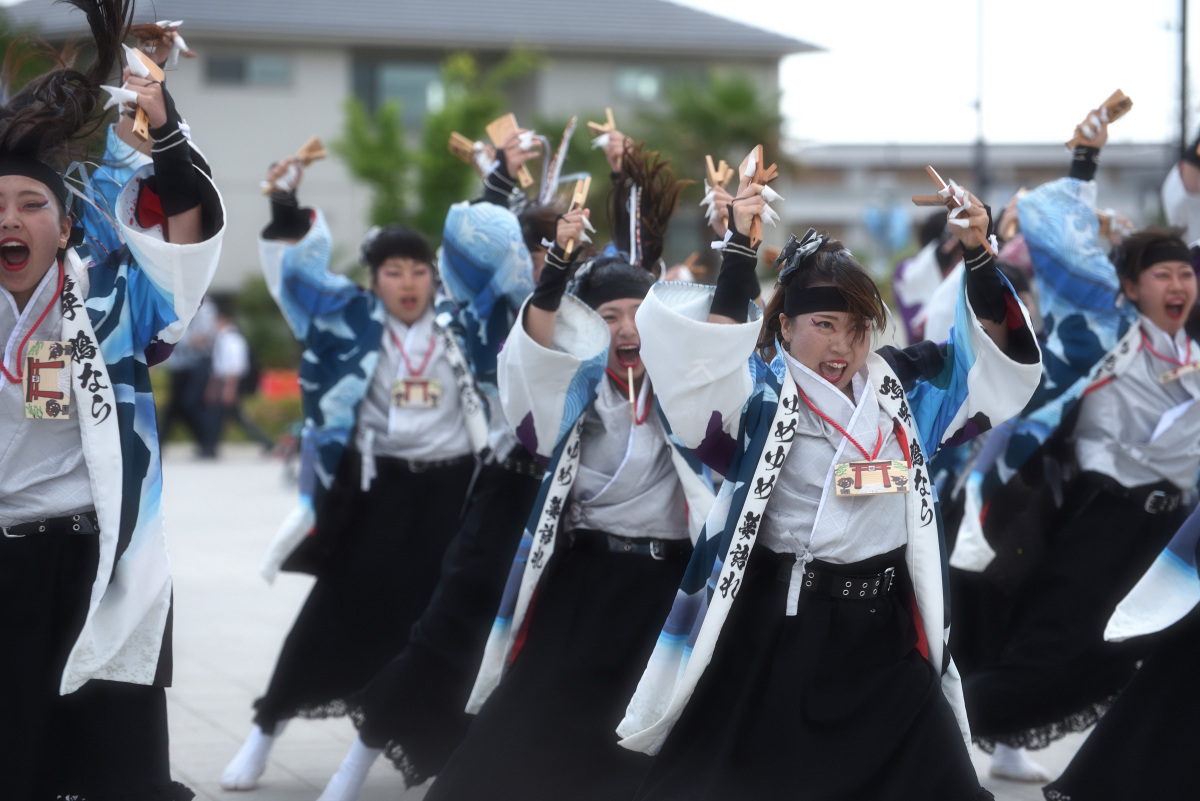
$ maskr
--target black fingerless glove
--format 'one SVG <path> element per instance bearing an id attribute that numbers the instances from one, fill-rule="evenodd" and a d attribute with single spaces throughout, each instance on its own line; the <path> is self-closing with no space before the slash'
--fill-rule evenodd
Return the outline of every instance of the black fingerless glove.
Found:
<path id="1" fill-rule="evenodd" d="M 556 244 L 548 250 L 538 283 L 531 297 L 530 304 L 545 311 L 556 312 L 560 305 L 562 297 L 566 289 L 572 263 L 579 253 L 578 247 L 573 251 L 572 258 L 566 258 L 561 248 Z"/>
<path id="2" fill-rule="evenodd" d="M 964 264 L 966 271 L 966 295 L 978 319 L 999 323 L 1007 320 L 1007 294 L 1000 272 L 995 265 L 994 258 L 981 246 L 964 250 Z"/>
<path id="3" fill-rule="evenodd" d="M 500 165 L 496 169 L 484 176 L 483 183 L 483 194 L 480 201 L 507 208 L 516 187 L 516 183 L 508 171 L 504 150 L 498 149 L 496 155 Z"/>
<path id="4" fill-rule="evenodd" d="M 200 183 L 191 156 L 191 147 L 180 126 L 181 118 L 169 93 L 163 84 L 162 94 L 167 116 L 166 124 L 148 130 L 153 143 L 151 153 L 155 174 L 151 187 L 159 196 L 164 214 L 169 218 L 201 205 Z"/>
<path id="5" fill-rule="evenodd" d="M 751 248 L 749 236 L 736 232 L 731 205 L 727 222 L 732 234 L 726 243 L 723 252 L 722 264 L 718 276 L 710 313 L 730 318 L 740 323 L 747 322 L 750 303 L 759 295 L 760 290 L 756 273 L 758 260 L 756 248 Z"/>
<path id="6" fill-rule="evenodd" d="M 1089 181 L 1093 180 L 1098 167 L 1098 157 L 1101 149 L 1083 145 L 1079 145 L 1074 150 L 1069 177 L 1080 180 Z"/>
<path id="7" fill-rule="evenodd" d="M 284 192 L 276 190 L 270 193 L 271 221 L 264 229 L 262 235 L 264 239 L 295 240 L 303 239 L 311 226 L 311 211 L 300 207 L 295 192 Z"/>

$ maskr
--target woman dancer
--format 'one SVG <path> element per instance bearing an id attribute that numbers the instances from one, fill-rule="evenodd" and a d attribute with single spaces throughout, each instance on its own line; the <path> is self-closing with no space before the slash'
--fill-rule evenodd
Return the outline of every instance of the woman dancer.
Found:
<path id="1" fill-rule="evenodd" d="M 631 796 L 650 760 L 619 748 L 613 730 L 668 607 L 713 494 L 661 420 L 651 384 L 644 377 L 634 313 L 655 279 L 636 262 L 657 263 L 662 246 L 662 234 L 681 188 L 662 163 L 635 148 L 624 153 L 614 207 L 638 219 L 638 209 L 624 204 L 632 196 L 642 199 L 642 251 L 601 258 L 580 269 L 571 294 L 565 294 L 569 271 L 578 252 L 586 211 L 574 210 L 563 217 L 537 287 L 500 356 L 500 392 L 506 415 L 528 449 L 549 465 L 470 701 L 478 714 L 466 738 L 429 790 L 426 799 L 617 799 Z"/>
<path id="2" fill-rule="evenodd" d="M 927 470 L 928 457 L 942 444 L 955 445 L 1019 411 L 1039 379 L 1038 352 L 1026 316 L 981 245 L 989 220 L 979 201 L 956 190 L 967 209 L 956 230 L 968 260 L 951 341 L 872 351 L 872 338 L 887 318 L 877 290 L 864 269 L 842 245 L 812 230 L 783 249 L 778 287 L 760 324 L 743 277 L 756 261 L 748 236 L 736 234 L 726 246 L 717 288 L 659 284 L 637 315 L 646 340 L 642 352 L 668 418 L 697 455 L 727 477 L 666 626 L 620 727 L 624 746 L 658 754 L 637 799 L 775 799 L 799 794 L 812 799 L 990 798 L 979 785 L 965 745 L 966 725 L 956 671 L 945 648 L 944 556 Z M 761 188 L 744 180 L 729 213 L 737 231 L 746 231 L 762 207 Z"/>
<path id="3" fill-rule="evenodd" d="M 531 293 L 544 258 L 543 240 L 554 236 L 557 212 L 553 205 L 532 204 L 523 194 L 493 189 L 494 185 L 514 189 L 509 173 L 537 154 L 521 147 L 517 132 L 500 151 L 493 172 L 487 175 L 482 199 L 452 206 L 446 220 L 439 267 L 449 296 L 437 305 L 438 320 L 460 335 L 471 371 L 489 409 L 489 450 L 474 479 L 461 524 L 443 559 L 438 584 L 425 611 L 414 624 L 408 644 L 349 703 L 358 735 L 319 801 L 354 801 L 378 755 L 385 754 L 401 773 L 406 786 L 418 785 L 439 772 L 465 735 L 473 716 L 464 711 L 516 548 L 545 472 L 509 428 L 499 404 L 496 369 L 498 353 L 522 305 Z M 509 205 L 520 206 L 519 214 L 509 211 Z"/>
<path id="4" fill-rule="evenodd" d="M 452 335 L 434 322 L 435 275 L 431 248 L 420 233 L 394 225 L 367 232 L 360 253 L 371 272 L 371 291 L 329 271 L 330 235 L 321 212 L 300 208 L 294 194 L 301 170 L 294 158 L 274 165 L 266 178 L 278 191 L 272 197 L 273 221 L 264 232 L 261 251 L 269 285 L 296 335 L 306 342 L 300 377 L 306 416 L 301 505 L 276 536 L 263 570 L 270 577 L 279 566 L 312 572 L 318 577 L 285 642 L 265 694 L 255 702 L 255 725 L 241 749 L 225 769 L 220 782 L 225 789 L 253 789 L 283 723 L 294 716 L 325 717 L 347 714 L 347 697 L 365 685 L 408 641 L 410 628 L 430 600 L 444 551 L 455 532 L 478 452 L 487 444 L 487 421 L 462 353 Z"/>
<path id="5" fill-rule="evenodd" d="M 132 7 L 128 2 L 72 0 L 71 5 L 86 12 L 97 53 L 86 72 L 65 66 L 42 75 L 7 99 L 0 114 L 0 335 L 5 342 L 0 389 L 0 599 L 4 606 L 0 675 L 4 688 L 4 724 L 0 728 L 0 780 L 5 798 L 189 799 L 192 793 L 170 779 L 165 693 L 171 679 L 172 584 L 162 524 L 161 469 L 148 367 L 166 357 L 195 312 L 217 264 L 223 225 L 222 202 L 207 177 L 195 167 L 173 103 L 163 85 L 126 74 L 127 111 L 136 105 L 150 119 L 151 163 L 131 173 L 127 183 L 82 175 L 69 189 L 62 172 L 69 162 L 87 160 L 86 146 L 104 119 L 98 108 L 101 84 L 117 64 Z"/>

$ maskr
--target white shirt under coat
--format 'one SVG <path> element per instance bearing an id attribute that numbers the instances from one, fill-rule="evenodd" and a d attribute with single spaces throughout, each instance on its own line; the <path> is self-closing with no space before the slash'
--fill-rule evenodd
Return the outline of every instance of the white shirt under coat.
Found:
<path id="1" fill-rule="evenodd" d="M 666 437 L 648 381 L 644 379 L 637 406 L 638 417 L 646 416 L 644 422 L 635 426 L 629 398 L 606 376 L 601 381 L 596 401 L 584 414 L 580 445 L 580 463 L 565 517 L 565 530 L 585 529 L 605 532 L 624 537 L 681 540 L 690 538 L 685 495 L 672 459 L 672 446 Z"/>
<path id="2" fill-rule="evenodd" d="M 360 406 L 355 441 L 364 458 L 371 454 L 420 462 L 439 461 L 466 455 L 472 452 L 466 429 L 455 377 L 440 337 L 434 337 L 434 315 L 432 309 L 427 310 L 411 327 L 389 314 L 386 321 L 377 365 L 368 391 Z M 441 401 L 437 407 L 411 406 L 393 409 L 391 398 L 394 380 L 406 378 L 409 372 L 396 340 L 400 342 L 407 356 L 407 363 L 418 369 L 424 361 L 432 343 L 433 353 L 420 376 L 440 381 Z"/>
<path id="3" fill-rule="evenodd" d="M 793 583 L 797 582 L 805 564 L 815 559 L 837 564 L 852 564 L 896 549 L 908 543 L 906 494 L 882 494 L 852 497 L 836 496 L 833 471 L 839 463 L 868 459 L 841 434 L 801 402 L 797 435 L 764 512 L 757 541 L 774 552 L 797 554 Z M 840 390 L 786 354 L 788 371 L 812 404 L 851 434 L 870 454 L 883 435 L 877 459 L 906 460 L 907 456 L 895 435 L 894 421 L 879 407 L 877 396 L 869 387 L 865 366 L 852 379 L 852 390 L 858 402 L 853 402 Z"/>
<path id="4" fill-rule="evenodd" d="M 25 416 L 23 388 L 20 382 L 12 383 L 0 372 L 0 525 L 10 525 L 91 510 L 94 506 L 91 483 L 82 447 L 82 437 L 72 394 L 68 419 L 30 419 Z M 45 310 L 58 285 L 58 270 L 52 267 L 34 291 L 23 312 L 18 312 L 15 300 L 9 292 L 0 287 L 0 336 L 4 341 L 4 366 L 16 377 L 18 349 L 29 330 Z M 61 304 L 55 301 L 43 320 L 29 339 L 58 341 L 62 334 Z"/>
<path id="5" fill-rule="evenodd" d="M 1177 362 L 1200 361 L 1200 346 L 1190 340 L 1182 328 L 1173 338 L 1142 314 L 1138 323 L 1150 346 L 1143 344 L 1125 371 L 1112 380 L 1087 392 L 1080 401 L 1078 420 L 1073 433 L 1079 470 L 1101 473 L 1130 488 L 1152 484 L 1167 480 L 1186 493 L 1194 488 L 1200 464 L 1200 405 L 1195 402 L 1200 393 L 1200 372 L 1191 373 L 1166 384 L 1160 383 L 1158 376 L 1180 365 L 1156 356 L 1150 349 Z"/>

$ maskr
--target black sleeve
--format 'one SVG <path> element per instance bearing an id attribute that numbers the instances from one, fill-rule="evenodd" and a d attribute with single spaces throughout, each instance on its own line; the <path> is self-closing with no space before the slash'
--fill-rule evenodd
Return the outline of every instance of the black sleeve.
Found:
<path id="1" fill-rule="evenodd" d="M 162 95 L 167 114 L 167 120 L 161 127 L 148 129 L 153 143 L 151 153 L 154 166 L 153 190 L 158 194 L 165 216 L 172 217 L 201 205 L 201 194 L 199 180 L 191 156 L 192 148 L 180 125 L 182 121 L 172 98 L 163 84 Z"/>
<path id="2" fill-rule="evenodd" d="M 530 305 L 546 311 L 557 312 L 571 272 L 571 266 L 580 253 L 580 248 L 575 248 L 570 258 L 565 257 L 562 249 L 556 244 L 548 250 L 538 283 L 530 299 Z"/>
<path id="3" fill-rule="evenodd" d="M 300 207 L 295 193 L 274 191 L 270 194 L 271 222 L 262 230 L 262 238 L 272 240 L 298 240 L 304 237 L 311 226 L 312 214 L 310 210 Z"/>
<path id="4" fill-rule="evenodd" d="M 756 249 L 751 248 L 749 236 L 735 232 L 726 243 L 710 313 L 728 317 L 740 323 L 747 323 L 750 304 L 760 293 L 756 272 L 758 260 Z M 732 224 L 732 213 L 729 218 Z"/>
<path id="5" fill-rule="evenodd" d="M 1074 148 L 1069 177 L 1085 181 L 1093 180 L 1098 167 L 1099 148 L 1080 145 Z"/>

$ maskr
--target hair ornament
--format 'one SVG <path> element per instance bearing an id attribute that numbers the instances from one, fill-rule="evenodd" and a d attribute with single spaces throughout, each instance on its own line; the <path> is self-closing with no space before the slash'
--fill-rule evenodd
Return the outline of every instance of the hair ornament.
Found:
<path id="1" fill-rule="evenodd" d="M 804 261 L 818 251 L 829 239 L 828 235 L 823 233 L 818 234 L 814 228 L 809 228 L 802 238 L 798 240 L 794 234 L 790 235 L 788 242 L 781 251 L 774 263 L 774 268 L 780 270 L 777 279 L 777 283 L 782 283 L 784 279 L 797 270 Z"/>

